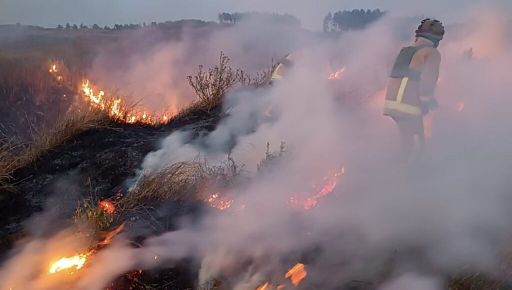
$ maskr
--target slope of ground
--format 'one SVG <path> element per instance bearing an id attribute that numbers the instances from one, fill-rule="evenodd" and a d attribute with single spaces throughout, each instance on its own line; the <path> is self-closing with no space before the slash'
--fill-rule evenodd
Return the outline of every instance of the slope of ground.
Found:
<path id="1" fill-rule="evenodd" d="M 77 197 L 92 195 L 98 198 L 108 198 L 125 189 L 125 181 L 132 177 L 146 154 L 158 147 L 158 141 L 174 130 L 181 128 L 188 127 L 198 133 L 213 129 L 219 118 L 219 108 L 207 113 L 201 110 L 191 110 L 165 126 L 153 127 L 112 123 L 105 127 L 86 131 L 41 157 L 38 161 L 15 172 L 13 182 L 16 186 L 16 192 L 0 192 L 0 249 L 3 254 L 22 233 L 23 229 L 22 221 L 48 207 L 67 207 L 72 211 L 76 204 Z M 49 197 L 59 201 L 52 204 L 48 204 Z M 70 204 L 65 201 L 72 200 Z"/>

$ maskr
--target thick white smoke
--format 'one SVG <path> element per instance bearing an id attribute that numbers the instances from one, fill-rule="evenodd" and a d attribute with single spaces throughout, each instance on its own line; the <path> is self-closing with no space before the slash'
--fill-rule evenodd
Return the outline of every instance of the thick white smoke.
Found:
<path id="1" fill-rule="evenodd" d="M 433 114 L 432 133 L 425 159 L 419 166 L 405 168 L 397 165 L 395 158 L 399 151 L 398 135 L 391 121 L 381 113 L 382 92 L 393 58 L 403 44 L 397 38 L 392 21 L 387 19 L 364 31 L 348 34 L 335 44 L 328 42 L 308 47 L 285 80 L 270 87 L 252 91 L 234 92 L 227 96 L 226 105 L 230 113 L 213 132 L 198 141 L 188 142 L 187 132 L 174 132 L 162 142 L 162 148 L 146 157 L 141 169 L 155 171 L 171 163 L 201 155 L 213 161 L 220 160 L 229 152 L 234 159 L 245 164 L 253 172 L 269 141 L 276 148 L 283 140 L 287 145 L 287 158 L 268 174 L 259 175 L 250 182 L 229 192 L 235 199 L 232 211 L 208 214 L 197 226 L 186 225 L 179 230 L 148 239 L 141 248 L 133 249 L 127 244 L 120 243 L 102 253 L 101 263 L 92 263 L 79 282 L 81 289 L 100 289 L 129 269 L 144 269 L 171 265 L 185 257 L 201 262 L 200 283 L 216 277 L 226 277 L 233 289 L 252 290 L 266 280 L 282 278 L 283 270 L 299 261 L 305 261 L 309 272 L 303 288 L 336 289 L 355 280 L 375 282 L 383 290 L 421 289 L 430 290 L 442 289 L 442 280 L 449 274 L 464 270 L 494 275 L 498 273 L 509 241 L 512 218 L 510 207 L 510 174 L 512 168 L 510 98 L 512 91 L 508 65 L 512 60 L 509 48 L 512 40 L 503 26 L 510 23 L 506 13 L 488 10 L 485 14 L 470 15 L 460 25 L 451 25 L 441 46 L 443 57 L 441 76 L 437 96 L 442 108 Z M 298 212 L 288 205 L 290 195 L 304 190 L 310 183 L 342 165 L 347 169 L 335 191 L 312 210 Z M 338 99 L 333 83 L 326 80 L 329 72 L 325 67 L 331 52 L 339 49 L 347 72 L 342 82 L 344 97 L 358 98 L 356 104 Z M 7 265 L 0 274 L 8 273 L 13 269 Z M 467 51 L 473 47 L 473 57 L 469 59 Z M 412 25 L 401 29 L 412 31 L 416 28 Z"/>
<path id="2" fill-rule="evenodd" d="M 280 58 L 301 44 L 310 33 L 299 28 L 260 22 L 251 19 L 234 26 L 227 27 L 221 24 L 187 21 L 170 24 L 161 29 L 149 27 L 120 35 L 119 41 L 102 48 L 89 74 L 98 85 L 110 92 L 115 92 L 126 97 L 129 104 L 137 104 L 152 112 L 162 113 L 166 111 L 174 114 L 191 104 L 196 99 L 187 81 L 187 76 L 195 74 L 200 64 L 207 68 L 218 63 L 219 53 L 222 51 L 232 59 L 232 66 L 244 68 L 248 72 L 255 72 L 270 68 L 273 60 Z M 260 45 L 267 42 L 271 45 Z"/>

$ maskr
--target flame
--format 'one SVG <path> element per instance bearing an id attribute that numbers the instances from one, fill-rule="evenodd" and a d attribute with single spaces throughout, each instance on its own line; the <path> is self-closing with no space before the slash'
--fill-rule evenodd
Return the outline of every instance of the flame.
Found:
<path id="1" fill-rule="evenodd" d="M 290 269 L 285 275 L 285 278 L 290 279 L 290 280 L 294 286 L 298 286 L 307 276 L 307 272 L 305 268 L 305 265 L 301 263 L 298 263 Z"/>
<path id="2" fill-rule="evenodd" d="M 98 109 L 107 113 L 112 118 L 118 121 L 129 123 L 131 124 L 138 123 L 149 125 L 154 125 L 165 124 L 169 122 L 170 118 L 168 113 L 161 115 L 146 113 L 148 112 L 134 109 L 128 109 L 129 106 L 120 98 L 107 97 L 104 90 L 98 90 L 96 91 L 90 81 L 86 79 L 82 83 L 81 88 L 81 92 L 83 95 L 86 103 L 88 103 L 91 108 Z"/>
<path id="3" fill-rule="evenodd" d="M 74 269 L 77 270 L 81 269 L 85 264 L 87 260 L 88 256 L 88 254 L 77 254 L 77 255 L 70 257 L 66 257 L 62 258 L 51 264 L 48 271 L 50 274 L 54 274 L 62 271 Z"/>
<path id="4" fill-rule="evenodd" d="M 111 201 L 107 200 L 103 200 L 98 203 L 98 205 L 101 209 L 107 213 L 112 215 L 115 214 L 116 209 L 115 206 Z"/>
<path id="5" fill-rule="evenodd" d="M 329 75 L 328 79 L 331 80 L 338 80 L 342 78 L 346 69 L 346 67 L 342 67 Z"/>
<path id="6" fill-rule="evenodd" d="M 112 242 L 113 238 L 123 231 L 125 227 L 125 222 L 118 227 L 112 231 L 111 231 L 106 234 L 104 239 L 97 244 L 97 247 L 104 247 L 108 245 Z"/>
<path id="7" fill-rule="evenodd" d="M 64 78 L 62 75 L 58 74 L 59 72 L 58 65 L 56 64 L 52 64 L 49 69 L 49 73 L 53 75 L 57 81 L 61 82 L 65 79 Z"/>
<path id="8" fill-rule="evenodd" d="M 49 70 L 50 73 L 56 73 L 58 72 L 57 65 L 58 64 L 52 64 Z"/>
<path id="9" fill-rule="evenodd" d="M 130 108 L 124 100 L 120 98 L 108 97 L 104 90 L 98 89 L 87 79 L 84 79 L 80 87 L 80 92 L 86 103 L 91 108 L 103 111 L 110 117 L 118 121 L 132 124 L 137 123 L 148 125 L 159 125 L 168 123 L 171 119 L 172 114 L 168 113 L 176 110 L 169 110 L 164 114 L 158 114 L 148 113 L 147 111 L 134 108 Z M 57 63 L 52 63 L 48 69 L 49 73 L 53 75 L 58 82 L 63 82 L 65 76 L 61 75 L 59 67 Z"/>
<path id="10" fill-rule="evenodd" d="M 218 193 L 211 194 L 206 200 L 206 201 L 210 207 L 216 208 L 220 210 L 226 210 L 230 208 L 234 202 L 234 200 L 225 198 L 226 197 L 222 197 L 220 192 L 216 192 Z"/>
<path id="11" fill-rule="evenodd" d="M 255 289 L 258 290 L 268 290 L 270 288 L 270 284 L 267 282 L 257 288 Z"/>
<path id="12" fill-rule="evenodd" d="M 284 276 L 285 279 L 289 279 L 291 281 L 292 285 L 296 287 L 299 286 L 302 281 L 307 277 L 307 273 L 305 265 L 301 263 L 298 263 L 291 268 L 290 268 Z M 258 290 L 268 290 L 272 289 L 283 290 L 286 288 L 284 285 L 279 285 L 275 286 L 269 283 L 270 282 L 266 282 L 260 286 L 255 289 Z"/>
<path id="13" fill-rule="evenodd" d="M 83 268 L 87 262 L 89 257 L 91 256 L 103 247 L 107 246 L 111 243 L 113 238 L 119 234 L 120 232 L 124 230 L 125 225 L 124 223 L 112 231 L 107 233 L 104 239 L 98 243 L 86 253 L 82 253 L 69 257 L 63 257 L 54 262 L 50 264 L 48 272 L 50 274 L 55 274 L 59 272 L 65 271 L 69 271 L 71 274 L 75 271 L 79 270 Z"/>
<path id="14" fill-rule="evenodd" d="M 320 199 L 333 192 L 336 187 L 338 183 L 339 178 L 345 174 L 345 169 L 343 166 L 340 170 L 330 173 L 325 177 L 323 179 L 323 183 L 321 187 L 316 187 L 315 194 L 306 193 L 302 193 L 296 194 L 289 199 L 290 203 L 292 206 L 301 208 L 307 210 L 309 210 L 317 206 Z M 300 196 L 307 196 L 305 199 Z"/>

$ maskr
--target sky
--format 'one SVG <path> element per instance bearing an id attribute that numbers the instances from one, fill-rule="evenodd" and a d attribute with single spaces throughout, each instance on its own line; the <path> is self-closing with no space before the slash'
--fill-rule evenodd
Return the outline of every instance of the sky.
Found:
<path id="1" fill-rule="evenodd" d="M 123 24 L 186 19 L 192 19 L 215 20 L 219 12 L 262 11 L 294 14 L 300 18 L 304 27 L 315 30 L 320 30 L 323 17 L 330 11 L 359 8 L 368 9 L 378 8 L 390 11 L 395 14 L 418 15 L 423 15 L 431 17 L 446 18 L 451 17 L 446 22 L 473 5 L 495 3 L 502 5 L 512 6 L 511 0 L 420 0 L 284 0 L 107 0 L 0 0 L 0 24 L 8 24 L 19 23 L 51 27 L 65 23 L 111 25 L 117 23 Z"/>

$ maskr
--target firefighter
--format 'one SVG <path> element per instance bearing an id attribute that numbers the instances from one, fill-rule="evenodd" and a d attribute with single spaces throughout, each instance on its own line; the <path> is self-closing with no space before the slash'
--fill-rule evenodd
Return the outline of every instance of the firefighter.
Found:
<path id="1" fill-rule="evenodd" d="M 433 95 L 438 78 L 441 55 L 437 48 L 445 33 L 445 29 L 440 21 L 433 19 L 424 19 L 417 29 L 415 42 L 410 46 L 402 48 L 395 62 L 388 82 L 384 110 L 384 115 L 390 116 L 398 127 L 401 137 L 403 161 L 407 163 L 419 157 L 424 147 L 425 140 L 423 118 L 432 110 L 437 109 L 437 102 Z"/>
<path id="2" fill-rule="evenodd" d="M 283 79 L 287 73 L 291 70 L 294 65 L 294 64 L 302 54 L 302 52 L 300 51 L 296 51 L 291 53 L 290 53 L 283 57 L 277 64 L 272 71 L 271 78 L 271 83 Z"/>

